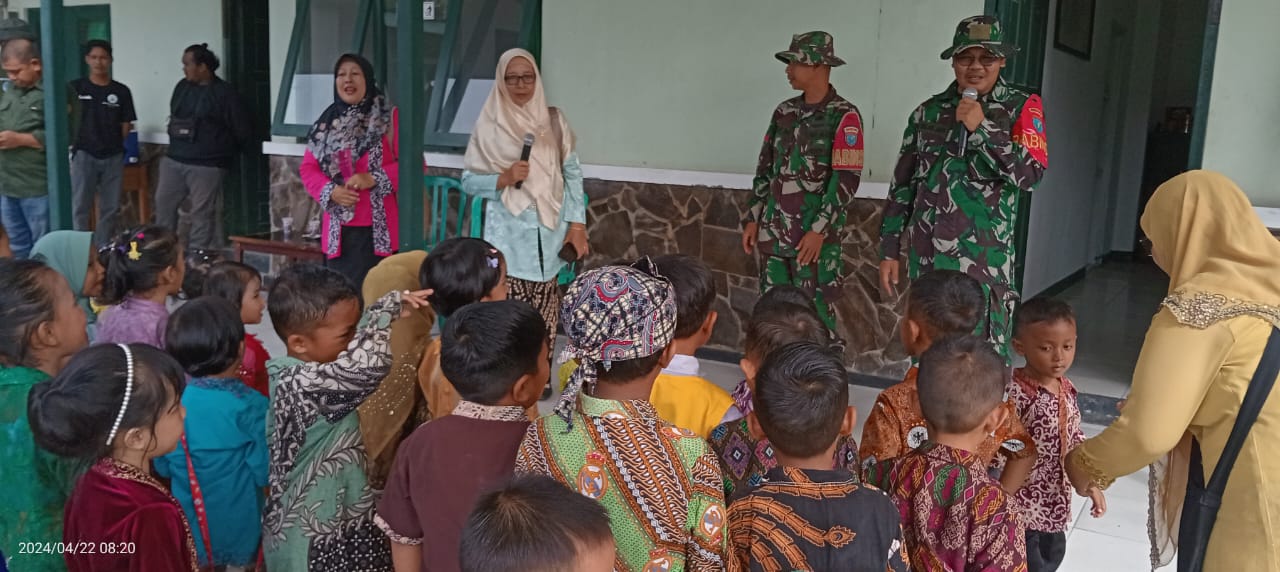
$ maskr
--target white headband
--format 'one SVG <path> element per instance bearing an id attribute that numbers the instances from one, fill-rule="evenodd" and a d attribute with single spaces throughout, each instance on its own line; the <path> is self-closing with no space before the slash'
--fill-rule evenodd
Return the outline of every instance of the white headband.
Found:
<path id="1" fill-rule="evenodd" d="M 116 344 L 125 352 L 127 372 L 126 386 L 122 405 L 108 436 L 106 443 L 109 447 L 116 435 L 124 416 L 128 406 L 133 388 L 134 376 L 134 364 L 132 354 L 130 348 L 125 344 Z"/>

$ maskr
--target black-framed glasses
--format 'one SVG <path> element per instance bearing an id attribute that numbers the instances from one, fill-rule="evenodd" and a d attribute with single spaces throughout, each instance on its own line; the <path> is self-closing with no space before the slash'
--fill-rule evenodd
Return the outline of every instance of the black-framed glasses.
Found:
<path id="1" fill-rule="evenodd" d="M 952 58 L 953 65 L 960 67 L 971 67 L 976 61 L 982 65 L 982 67 L 987 68 L 993 67 L 1001 58 L 990 54 L 980 56 L 976 57 L 972 55 L 957 55 Z"/>
<path id="2" fill-rule="evenodd" d="M 526 85 L 532 85 L 536 82 L 537 76 L 534 74 L 525 74 L 521 75 L 508 75 L 504 76 L 504 82 L 509 86 L 513 87 L 521 84 Z"/>

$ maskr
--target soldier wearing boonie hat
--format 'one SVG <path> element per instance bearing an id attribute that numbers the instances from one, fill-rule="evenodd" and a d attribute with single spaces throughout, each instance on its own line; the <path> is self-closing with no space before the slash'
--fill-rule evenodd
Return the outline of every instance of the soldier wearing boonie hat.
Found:
<path id="1" fill-rule="evenodd" d="M 887 293 L 896 290 L 903 247 L 909 280 L 935 268 L 960 269 L 981 282 L 988 297 L 988 316 L 979 327 L 1008 361 L 1011 318 L 1019 296 L 1014 283 L 1014 262 L 1017 256 L 1015 232 L 1019 198 L 1039 182 L 1047 167 L 1047 142 L 1041 97 L 1014 88 L 999 76 L 1007 58 L 1016 54 L 1018 48 L 1008 42 L 999 19 L 985 14 L 964 19 L 957 26 L 951 47 L 941 52 L 941 58 L 951 60 L 956 82 L 918 106 L 909 118 L 884 210 L 881 234 L 881 285 Z"/>
<path id="2" fill-rule="evenodd" d="M 787 75 L 793 88 L 804 93 L 783 102 L 775 110 L 763 142 L 744 225 L 743 248 L 749 254 L 759 251 L 761 291 L 780 284 L 795 285 L 813 294 L 818 313 L 828 328 L 835 332 L 835 317 L 830 305 L 840 296 L 840 285 L 844 272 L 840 232 L 845 224 L 846 212 L 858 187 L 863 163 L 862 117 L 854 105 L 840 96 L 829 82 L 831 68 L 846 64 L 835 53 L 832 35 L 816 31 L 793 36 L 789 49 L 775 54 L 777 59 L 787 64 Z"/>

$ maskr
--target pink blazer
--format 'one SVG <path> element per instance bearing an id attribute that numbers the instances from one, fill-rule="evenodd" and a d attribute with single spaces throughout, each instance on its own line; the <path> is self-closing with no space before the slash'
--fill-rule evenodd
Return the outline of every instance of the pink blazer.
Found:
<path id="1" fill-rule="evenodd" d="M 329 177 L 322 171 L 316 158 L 308 148 L 300 168 L 300 178 L 308 193 L 319 203 L 325 186 L 331 182 Z M 383 159 L 382 166 L 395 190 L 399 185 L 398 161 L 399 155 L 398 126 L 398 109 L 393 110 L 391 133 L 382 140 Z M 371 194 L 368 190 L 359 192 L 360 196 L 355 206 L 354 218 L 344 226 L 368 227 L 373 225 Z M 393 193 L 384 198 L 384 206 L 392 247 L 399 244 L 398 204 L 397 193 Z M 328 230 L 331 223 L 328 211 L 322 214 L 322 248 L 328 250 Z M 356 172 L 369 172 L 369 158 L 367 154 L 357 160 L 355 166 Z M 375 252 L 380 256 L 390 256 L 393 252 Z M 341 254 L 340 244 L 335 254 L 329 258 L 335 258 Z"/>

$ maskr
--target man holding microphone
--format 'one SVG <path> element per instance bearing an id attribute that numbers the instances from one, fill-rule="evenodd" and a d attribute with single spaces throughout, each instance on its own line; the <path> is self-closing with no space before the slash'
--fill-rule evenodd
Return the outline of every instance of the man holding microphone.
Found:
<path id="1" fill-rule="evenodd" d="M 980 281 L 987 296 L 988 312 L 980 327 L 1000 354 L 1008 360 L 1011 317 L 1019 295 L 1013 283 L 1016 219 L 1021 192 L 1032 190 L 1048 167 L 1043 105 L 1038 95 L 1024 93 L 1006 84 L 999 73 L 1017 47 L 1005 42 L 1001 24 L 994 16 L 974 16 L 959 22 L 952 46 L 941 54 L 942 59 L 951 61 L 956 80 L 946 89 L 923 103 L 910 115 L 882 217 L 880 278 L 883 290 L 894 294 L 899 283 L 904 234 L 907 277 L 913 279 L 933 269 L 957 269 Z"/>
<path id="2" fill-rule="evenodd" d="M 780 104 L 774 112 L 763 143 L 744 222 L 743 247 L 747 255 L 759 248 L 760 287 L 763 292 L 778 284 L 796 285 L 813 295 L 817 312 L 830 331 L 836 332 L 835 317 L 830 305 L 839 297 L 843 268 L 841 233 L 845 224 L 847 209 L 859 185 L 863 161 L 862 118 L 854 105 L 838 95 L 829 82 L 832 68 L 846 63 L 834 54 L 833 38 L 826 32 L 811 32 L 794 36 L 789 50 L 775 55 L 777 59 L 787 64 L 786 73 L 791 86 L 802 94 Z"/>

